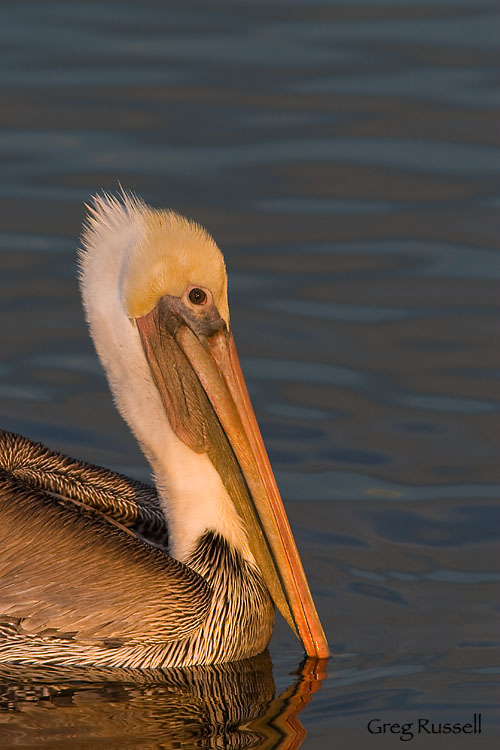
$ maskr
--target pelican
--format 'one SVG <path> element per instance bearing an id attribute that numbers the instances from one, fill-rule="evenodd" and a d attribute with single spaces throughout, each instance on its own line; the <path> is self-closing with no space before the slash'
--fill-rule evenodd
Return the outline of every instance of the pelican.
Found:
<path id="1" fill-rule="evenodd" d="M 131 668 L 203 665 L 246 659 L 264 651 L 273 630 L 274 602 L 311 657 L 327 658 L 328 648 L 248 395 L 230 327 L 225 261 L 214 240 L 201 226 L 169 210 L 154 210 L 130 193 L 116 197 L 105 194 L 94 198 L 85 224 L 80 255 L 82 297 L 90 331 L 117 406 L 138 441 L 152 469 L 157 492 L 113 472 L 59 455 L 25 438 L 5 432 L 0 435 L 0 662 L 48 665 L 87 665 Z"/>

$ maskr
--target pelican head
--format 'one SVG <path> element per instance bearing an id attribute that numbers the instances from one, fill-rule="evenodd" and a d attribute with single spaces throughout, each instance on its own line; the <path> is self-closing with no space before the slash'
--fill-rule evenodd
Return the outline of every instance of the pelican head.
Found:
<path id="1" fill-rule="evenodd" d="M 117 406 L 139 440 L 152 466 L 172 535 L 172 555 L 184 559 L 192 542 L 206 527 L 218 530 L 258 566 L 275 604 L 303 644 L 308 655 L 324 658 L 329 653 L 244 381 L 230 325 L 224 257 L 212 238 L 203 228 L 171 211 L 156 211 L 128 193 L 117 199 L 106 195 L 95 198 L 83 238 L 81 285 L 85 309 L 96 348 L 106 371 Z"/>

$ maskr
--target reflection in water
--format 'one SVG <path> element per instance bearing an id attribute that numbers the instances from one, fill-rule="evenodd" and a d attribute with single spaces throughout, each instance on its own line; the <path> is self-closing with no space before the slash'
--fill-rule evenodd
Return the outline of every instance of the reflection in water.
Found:
<path id="1" fill-rule="evenodd" d="M 319 689 L 325 673 L 326 662 L 309 658 L 301 665 L 292 684 L 276 699 L 271 660 L 267 651 L 252 659 L 227 664 L 170 670 L 84 669 L 33 668 L 19 665 L 1 668 L 0 675 L 0 736 L 3 750 L 16 746 L 42 748 L 103 746 L 107 748 L 120 747 L 165 748 L 249 748 L 289 750 L 300 747 L 306 732 L 297 716 Z"/>

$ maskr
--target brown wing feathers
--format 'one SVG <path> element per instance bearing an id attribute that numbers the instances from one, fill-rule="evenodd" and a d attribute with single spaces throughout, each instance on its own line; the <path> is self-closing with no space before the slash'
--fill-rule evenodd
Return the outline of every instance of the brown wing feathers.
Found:
<path id="1" fill-rule="evenodd" d="M 38 489 L 58 495 L 58 501 L 75 501 L 86 505 L 140 533 L 151 541 L 161 543 L 166 547 L 168 543 L 168 531 L 164 517 L 159 505 L 156 490 L 152 487 L 101 467 L 83 462 L 49 450 L 43 445 L 16 434 L 0 430 L 0 468 L 33 489 Z"/>
<path id="2" fill-rule="evenodd" d="M 10 440 L 7 450 L 0 450 L 5 466 L 10 464 L 12 471 L 0 469 L 0 618 L 5 624 L 17 622 L 26 634 L 49 634 L 81 641 L 104 642 L 118 638 L 120 643 L 142 641 L 155 642 L 182 639 L 197 629 L 206 618 L 211 602 L 210 587 L 198 574 L 156 549 L 139 540 L 125 529 L 117 528 L 118 522 L 108 523 L 105 517 L 79 504 L 68 508 L 43 489 L 29 485 L 20 477 L 27 472 L 15 450 L 21 439 L 23 450 L 33 449 L 30 441 L 3 433 L 4 444 Z M 57 467 L 57 454 L 51 454 L 40 446 L 49 469 L 56 468 L 48 485 L 59 493 L 71 484 L 71 475 L 87 466 L 62 457 Z M 117 477 L 112 508 L 118 507 L 116 500 L 123 483 L 129 487 L 125 502 L 125 519 L 131 526 L 133 502 L 131 495 L 143 486 L 102 470 L 101 481 L 108 482 Z M 35 484 L 46 484 L 40 472 Z M 32 485 L 35 471 L 31 465 L 29 480 Z M 78 494 L 75 483 L 72 487 L 73 497 Z M 98 467 L 90 467 L 90 471 L 99 472 Z M 155 519 L 157 512 L 153 509 L 151 518 Z M 142 509 L 137 503 L 139 516 Z"/>

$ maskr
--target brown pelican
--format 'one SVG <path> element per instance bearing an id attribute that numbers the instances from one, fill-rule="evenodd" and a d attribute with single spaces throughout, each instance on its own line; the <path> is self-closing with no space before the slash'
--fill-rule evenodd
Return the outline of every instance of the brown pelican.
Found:
<path id="1" fill-rule="evenodd" d="M 158 495 L 114 473 L 61 456 L 23 438 L 3 432 L 0 449 L 0 662 L 128 667 L 171 667 L 239 660 L 261 653 L 270 639 L 274 617 L 273 600 L 310 655 L 325 658 L 329 652 L 246 389 L 230 327 L 225 263 L 216 243 L 202 227 L 170 211 L 154 210 L 126 193 L 119 199 L 106 195 L 95 198 L 85 226 L 81 254 L 81 291 L 91 333 L 118 408 L 139 442 L 153 470 Z M 168 554 L 143 540 L 150 530 L 160 534 L 168 528 Z"/>

